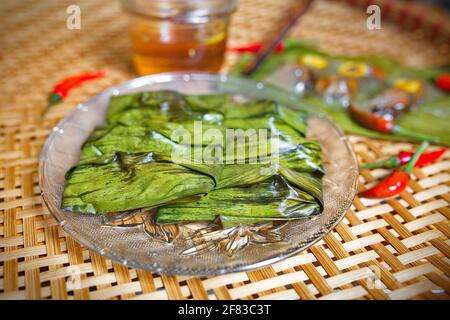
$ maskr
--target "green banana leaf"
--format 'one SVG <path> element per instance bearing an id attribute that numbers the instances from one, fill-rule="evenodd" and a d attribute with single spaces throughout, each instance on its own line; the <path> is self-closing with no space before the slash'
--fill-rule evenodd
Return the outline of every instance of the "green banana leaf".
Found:
<path id="1" fill-rule="evenodd" d="M 155 207 L 162 204 L 179 199 L 201 194 L 206 194 L 215 187 L 215 180 L 210 176 L 170 162 L 159 162 L 154 160 L 151 154 L 144 155 L 140 161 L 129 162 L 127 154 L 115 154 L 103 164 L 85 162 L 73 168 L 67 173 L 62 205 L 64 210 L 95 214 L 130 210 L 147 207 Z"/>
<path id="2" fill-rule="evenodd" d="M 196 221 L 212 221 L 218 216 L 224 218 L 233 217 L 233 223 L 239 223 L 246 219 L 260 219 L 283 220 L 304 217 L 319 214 L 322 210 L 321 205 L 308 193 L 294 187 L 288 185 L 280 176 L 261 183 L 255 184 L 244 188 L 234 187 L 214 190 L 200 200 L 195 202 L 190 203 L 174 204 L 158 208 L 157 223 L 170 223 Z"/>
<path id="3" fill-rule="evenodd" d="M 96 128 L 82 147 L 79 163 L 67 172 L 62 204 L 63 210 L 95 214 L 158 207 L 158 223 L 181 221 L 213 220 L 218 216 L 227 224 L 263 221 L 269 219 L 291 219 L 318 214 L 324 209 L 321 182 L 323 171 L 320 146 L 317 142 L 306 139 L 307 125 L 307 112 L 294 111 L 272 101 L 259 100 L 240 103 L 227 94 L 209 95 L 184 95 L 171 91 L 155 91 L 112 97 L 107 111 L 106 125 Z M 177 129 L 194 135 L 198 123 L 202 124 L 202 130 L 216 129 L 225 136 L 229 129 L 253 129 L 239 147 L 232 137 L 219 143 L 208 137 L 202 141 L 186 141 L 173 134 Z M 212 150 L 218 153 L 220 160 L 207 163 L 196 160 Z M 176 150 L 188 151 L 187 162 L 175 162 L 173 156 Z M 258 133 L 258 129 L 268 129 L 269 134 L 262 139 L 252 140 Z M 245 152 L 241 155 L 237 152 L 240 146 L 246 151 L 254 148 L 256 155 L 251 155 Z M 233 154 L 231 164 L 225 161 L 229 146 Z M 269 147 L 276 138 L 281 147 L 275 151 Z"/>
<path id="4" fill-rule="evenodd" d="M 351 57 L 339 55 L 332 55 L 317 49 L 310 43 L 288 39 L 286 45 L 286 50 L 282 53 L 273 54 L 264 62 L 252 76 L 254 80 L 264 81 L 283 65 L 298 60 L 300 56 L 306 53 L 312 53 L 334 61 L 358 61 L 365 62 L 382 69 L 392 78 L 401 77 L 415 77 L 429 83 L 428 87 L 433 87 L 432 81 L 441 73 L 446 72 L 443 68 L 425 69 L 415 68 L 402 65 L 388 58 L 375 56 Z M 412 111 L 399 117 L 396 121 L 397 125 L 403 129 L 423 135 L 429 142 L 446 146 L 450 146 L 450 101 L 450 96 L 433 88 L 429 98 L 414 107 Z M 326 113 L 347 132 L 379 139 L 417 141 L 417 140 L 400 133 L 385 134 L 373 131 L 361 126 L 350 117 L 345 108 L 339 105 L 326 102 L 322 98 L 312 94 L 299 95 L 299 106 L 305 110 Z M 252 58 L 252 54 L 243 54 L 231 72 L 231 74 L 240 75 L 247 62 Z M 359 99 L 367 99 L 377 92 L 377 86 L 366 89 Z M 292 94 L 293 84 L 283 83 L 282 86 Z M 271 85 L 275 82 L 281 83 L 272 78 Z"/>

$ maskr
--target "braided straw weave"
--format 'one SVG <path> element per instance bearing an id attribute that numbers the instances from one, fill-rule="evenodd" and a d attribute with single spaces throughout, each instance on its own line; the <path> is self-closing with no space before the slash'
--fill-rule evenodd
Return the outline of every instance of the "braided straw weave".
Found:
<path id="1" fill-rule="evenodd" d="M 449 272 L 449 209 L 450 153 L 439 162 L 414 171 L 414 179 L 398 199 L 375 201 L 356 198 L 345 218 L 331 233 L 308 251 L 257 271 L 209 277 L 179 277 L 154 274 L 119 265 L 81 246 L 61 230 L 42 202 L 38 185 L 37 167 L 39 151 L 48 134 L 60 119 L 77 104 L 112 85 L 134 77 L 131 66 L 126 21 L 117 3 L 105 0 L 92 1 L 80 0 L 82 24 L 80 30 L 67 30 L 66 25 L 66 8 L 72 1 L 25 1 L 3 0 L 0 5 L 0 68 L 2 72 L 0 85 L 0 299 L 261 299 L 448 299 L 450 291 Z M 367 31 L 365 12 L 340 2 L 318 0 L 293 32 L 293 36 L 317 41 L 323 49 L 336 53 L 356 54 L 377 53 L 391 56 L 409 64 L 420 66 L 441 65 L 449 62 L 448 48 L 431 45 L 418 34 L 410 34 L 391 24 L 382 22 L 382 30 Z M 237 45 L 259 40 L 270 31 L 275 21 L 291 3 L 277 0 L 242 0 L 231 26 L 230 45 Z M 103 68 L 110 74 L 106 78 L 91 82 L 73 91 L 65 102 L 54 107 L 44 123 L 37 120 L 53 84 L 65 76 L 76 72 Z M 360 160 L 369 161 L 415 148 L 412 144 L 384 142 L 353 136 L 351 140 Z M 388 173 L 381 169 L 361 172 L 360 184 L 369 183 Z M 226 70 L 235 60 L 236 56 L 228 56 Z"/>

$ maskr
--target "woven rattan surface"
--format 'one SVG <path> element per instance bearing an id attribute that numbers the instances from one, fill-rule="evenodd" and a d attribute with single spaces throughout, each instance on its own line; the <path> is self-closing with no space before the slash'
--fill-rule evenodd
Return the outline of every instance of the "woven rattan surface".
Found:
<path id="1" fill-rule="evenodd" d="M 130 61 L 126 22 L 116 1 L 76 1 L 81 9 L 81 30 L 67 30 L 66 25 L 66 8 L 72 1 L 26 1 L 2 0 L 0 6 L 0 98 L 0 299 L 241 299 L 449 299 L 449 248 L 450 152 L 439 162 L 414 171 L 414 179 L 398 199 L 375 201 L 356 198 L 345 218 L 334 230 L 310 250 L 258 271 L 202 278 L 159 275 L 124 267 L 82 247 L 64 233 L 42 203 L 37 176 L 38 155 L 42 145 L 54 125 L 78 103 L 112 85 L 134 77 Z M 293 35 L 317 41 L 321 48 L 337 53 L 355 54 L 376 53 L 388 55 L 413 65 L 426 66 L 448 63 L 448 47 L 437 47 L 420 38 L 420 33 L 411 34 L 385 22 L 381 30 L 367 31 L 365 12 L 334 1 L 317 1 L 294 31 Z M 242 0 L 238 11 L 232 19 L 230 45 L 236 45 L 258 40 L 269 33 L 278 16 L 290 5 L 290 1 L 269 0 Z M 37 118 L 46 103 L 47 94 L 55 82 L 72 73 L 92 69 L 107 69 L 109 76 L 74 90 L 64 103 L 54 107 L 44 123 Z M 360 161 L 368 161 L 414 148 L 412 144 L 384 142 L 353 136 L 352 141 Z M 361 171 L 360 184 L 369 183 L 385 175 L 386 170 Z M 229 55 L 225 70 L 236 58 Z"/>

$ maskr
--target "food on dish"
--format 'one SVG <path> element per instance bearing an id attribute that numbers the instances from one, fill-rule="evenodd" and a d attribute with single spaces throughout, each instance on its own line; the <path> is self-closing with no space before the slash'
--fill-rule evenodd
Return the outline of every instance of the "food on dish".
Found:
<path id="1" fill-rule="evenodd" d="M 156 222 L 163 223 L 202 221 L 211 221 L 219 217 L 223 224 L 291 219 L 316 215 L 323 211 L 322 179 L 323 171 L 320 145 L 315 141 L 306 138 L 308 123 L 307 113 L 289 109 L 271 100 L 247 100 L 227 94 L 205 95 L 185 95 L 172 91 L 154 91 L 112 97 L 106 115 L 106 124 L 97 128 L 83 145 L 78 163 L 67 172 L 62 204 L 63 210 L 92 214 L 101 214 L 139 209 L 157 208 Z"/>
<path id="2" fill-rule="evenodd" d="M 302 97 L 301 102 L 305 109 L 326 113 L 348 133 L 390 140 L 424 141 L 450 147 L 449 112 L 450 97 L 449 92 L 450 77 L 446 68 L 417 68 L 404 65 L 383 56 L 363 56 L 359 57 L 336 55 L 319 50 L 310 44 L 292 39 L 286 39 L 284 51 L 270 55 L 252 76 L 254 80 L 261 81 Z M 246 52 L 238 61 L 231 72 L 235 74 L 242 74 L 244 62 L 251 58 L 252 53 Z"/>

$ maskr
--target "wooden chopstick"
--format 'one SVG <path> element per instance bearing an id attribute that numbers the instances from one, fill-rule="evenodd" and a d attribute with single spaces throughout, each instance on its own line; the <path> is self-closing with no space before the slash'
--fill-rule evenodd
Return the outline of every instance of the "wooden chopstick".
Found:
<path id="1" fill-rule="evenodd" d="M 309 8 L 313 0 L 302 0 L 297 2 L 293 8 L 288 12 L 287 16 L 284 16 L 280 22 L 275 33 L 264 41 L 262 47 L 255 56 L 244 69 L 243 75 L 248 76 L 254 73 L 261 64 L 270 54 L 289 31 L 296 23 L 299 19 Z"/>

